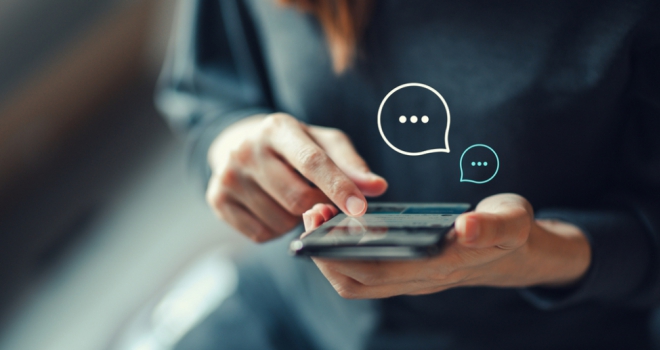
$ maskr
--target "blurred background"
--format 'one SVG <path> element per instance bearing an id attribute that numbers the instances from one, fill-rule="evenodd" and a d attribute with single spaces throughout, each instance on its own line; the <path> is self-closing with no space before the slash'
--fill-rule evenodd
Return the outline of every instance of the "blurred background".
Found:
<path id="1" fill-rule="evenodd" d="M 178 339 L 220 303 L 236 286 L 236 271 L 231 259 L 247 249 L 249 243 L 215 218 L 205 204 L 201 186 L 187 174 L 185 150 L 155 110 L 153 96 L 159 71 L 163 61 L 179 0 L 0 0 L 0 350 L 61 349 L 131 349 L 150 350 L 170 348 Z M 660 330 L 660 313 L 651 326 Z"/>
<path id="2" fill-rule="evenodd" d="M 247 242 L 216 220 L 204 202 L 202 188 L 187 174 L 183 147 L 154 109 L 153 96 L 158 73 L 166 51 L 177 4 L 176 0 L 0 0 L 0 349 L 166 349 L 232 291 L 237 277 L 230 258 L 244 247 Z"/>

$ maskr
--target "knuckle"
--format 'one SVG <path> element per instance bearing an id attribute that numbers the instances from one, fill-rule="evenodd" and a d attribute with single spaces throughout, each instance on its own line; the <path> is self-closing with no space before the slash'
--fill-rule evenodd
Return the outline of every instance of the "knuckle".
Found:
<path id="1" fill-rule="evenodd" d="M 271 131 L 279 128 L 291 122 L 294 118 L 287 114 L 283 113 L 274 113 L 269 115 L 263 120 L 262 125 L 263 129 L 267 131 Z"/>
<path id="2" fill-rule="evenodd" d="M 250 240 L 254 242 L 259 244 L 264 243 L 270 240 L 270 236 L 269 236 L 265 234 L 258 234 L 254 235 L 254 234 L 248 236 Z"/>
<path id="3" fill-rule="evenodd" d="M 349 185 L 342 176 L 334 175 L 330 181 L 327 187 L 326 193 L 330 198 L 334 198 L 338 197 L 341 193 L 349 191 Z"/>
<path id="4" fill-rule="evenodd" d="M 223 188 L 234 188 L 238 186 L 240 181 L 239 179 L 239 175 L 238 171 L 234 169 L 228 168 L 229 169 L 225 169 L 220 175 L 219 178 L 220 186 Z"/>
<path id="5" fill-rule="evenodd" d="M 323 151 L 316 147 L 309 146 L 301 148 L 298 152 L 297 157 L 301 167 L 300 171 L 309 172 L 314 170 L 325 163 L 328 159 L 327 155 Z"/>
<path id="6" fill-rule="evenodd" d="M 531 220 L 526 220 L 523 224 L 521 228 L 518 232 L 518 236 L 517 237 L 516 242 L 518 246 L 522 245 L 526 243 L 529 237 L 532 228 L 532 224 Z"/>
<path id="7" fill-rule="evenodd" d="M 226 206 L 229 200 L 229 193 L 225 191 L 220 191 L 215 197 L 214 206 L 218 209 L 224 209 Z"/>
<path id="8" fill-rule="evenodd" d="M 247 227 L 245 227 L 245 231 L 243 233 L 252 241 L 256 243 L 263 243 L 270 240 L 273 236 L 272 232 L 265 227 L 261 225 L 250 225 Z"/>
<path id="9" fill-rule="evenodd" d="M 229 194 L 223 190 L 218 190 L 211 192 L 207 192 L 206 199 L 208 204 L 220 214 L 224 208 L 229 198 Z"/>
<path id="10" fill-rule="evenodd" d="M 254 143 L 250 140 L 245 140 L 239 145 L 230 152 L 230 159 L 241 166 L 245 166 L 253 164 L 255 159 Z"/>

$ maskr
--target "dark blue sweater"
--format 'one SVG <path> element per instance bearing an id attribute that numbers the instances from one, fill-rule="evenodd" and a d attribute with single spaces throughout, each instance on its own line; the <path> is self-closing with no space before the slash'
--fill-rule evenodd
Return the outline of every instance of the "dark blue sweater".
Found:
<path id="1" fill-rule="evenodd" d="M 173 126 L 186 134 L 192 151 L 191 164 L 207 180 L 210 172 L 205 157 L 211 141 L 224 127 L 244 117 L 261 112 L 284 111 L 311 124 L 336 127 L 347 133 L 374 171 L 388 179 L 390 187 L 383 201 L 457 201 L 474 203 L 495 193 L 515 192 L 529 199 L 539 217 L 560 219 L 582 228 L 592 245 L 593 259 L 586 277 L 572 289 L 526 289 L 462 288 L 422 297 L 399 297 L 382 300 L 380 332 L 373 339 L 374 348 L 404 347 L 406 337 L 427 338 L 432 349 L 446 345 L 451 348 L 617 348 L 644 347 L 648 339 L 647 319 L 650 308 L 660 301 L 660 14 L 657 2 L 643 0 L 621 1 L 502 1 L 378 0 L 353 67 L 339 76 L 332 71 L 329 53 L 320 27 L 313 17 L 275 5 L 273 0 L 196 0 L 181 17 L 173 50 L 164 71 L 158 102 Z M 411 157 L 396 153 L 382 141 L 376 122 L 379 103 L 392 88 L 407 82 L 427 83 L 443 95 L 451 109 L 450 152 Z M 461 183 L 458 165 L 462 150 L 479 142 L 495 148 L 501 163 L 498 175 L 487 184 Z M 445 129 L 405 129 L 402 134 L 412 140 L 443 139 Z M 418 102 L 399 102 L 397 108 L 414 112 Z"/>

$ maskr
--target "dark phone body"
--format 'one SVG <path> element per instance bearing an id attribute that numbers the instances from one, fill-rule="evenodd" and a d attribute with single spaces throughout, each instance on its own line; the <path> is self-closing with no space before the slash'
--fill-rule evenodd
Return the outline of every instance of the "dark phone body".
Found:
<path id="1" fill-rule="evenodd" d="M 430 257 L 438 253 L 444 238 L 453 226 L 456 218 L 470 208 L 470 204 L 460 203 L 371 203 L 364 217 L 353 218 L 341 213 L 300 239 L 294 240 L 290 245 L 291 254 L 297 256 L 314 256 L 347 259 L 374 260 L 395 259 L 410 259 Z"/>

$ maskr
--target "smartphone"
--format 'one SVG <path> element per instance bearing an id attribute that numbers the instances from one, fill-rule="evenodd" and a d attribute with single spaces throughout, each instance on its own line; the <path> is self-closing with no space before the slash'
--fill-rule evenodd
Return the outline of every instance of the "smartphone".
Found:
<path id="1" fill-rule="evenodd" d="M 347 259 L 372 260 L 393 259 L 412 259 L 429 257 L 438 254 L 444 238 L 453 226 L 457 217 L 472 207 L 465 203 L 370 203 L 366 213 L 361 217 L 351 217 L 341 213 L 302 237 L 291 242 L 289 249 L 293 256 L 314 256 Z"/>

